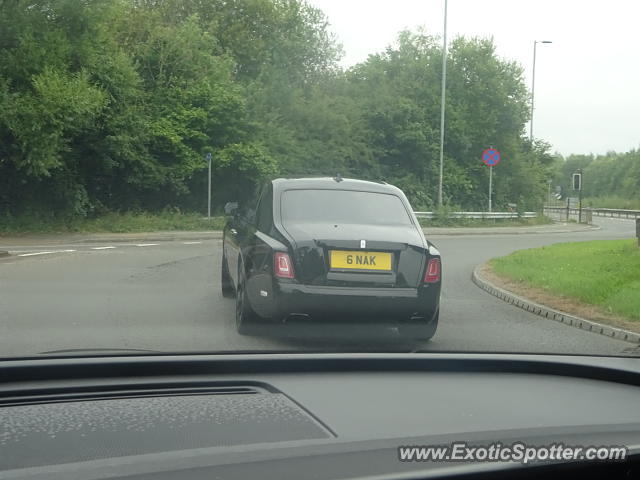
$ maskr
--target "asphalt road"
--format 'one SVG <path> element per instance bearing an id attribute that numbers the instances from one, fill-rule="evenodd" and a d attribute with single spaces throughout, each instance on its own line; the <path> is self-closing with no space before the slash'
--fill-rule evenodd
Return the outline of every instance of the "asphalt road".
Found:
<path id="1" fill-rule="evenodd" d="M 143 349 L 166 352 L 267 350 L 272 351 L 404 351 L 409 350 L 456 351 L 543 352 L 575 354 L 640 355 L 640 349 L 631 344 L 577 329 L 533 315 L 503 302 L 479 289 L 469 280 L 473 267 L 486 260 L 519 249 L 560 242 L 634 237 L 634 224 L 630 220 L 596 219 L 603 229 L 586 232 L 546 234 L 443 236 L 431 237 L 443 255 L 444 280 L 440 325 L 436 336 L 429 342 L 418 344 L 401 344 L 393 328 L 367 327 L 349 331 L 322 325 L 310 330 L 281 327 L 258 330 L 254 336 L 240 336 L 235 331 L 233 299 L 223 299 L 220 293 L 220 260 L 221 240 L 120 243 L 9 246 L 13 256 L 0 261 L 0 357 L 33 355 L 49 352 L 87 354 L 99 353 L 101 349 Z"/>

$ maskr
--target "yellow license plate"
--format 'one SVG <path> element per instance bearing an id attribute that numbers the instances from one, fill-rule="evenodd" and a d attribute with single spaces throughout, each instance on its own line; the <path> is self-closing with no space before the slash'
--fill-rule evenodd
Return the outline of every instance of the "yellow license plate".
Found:
<path id="1" fill-rule="evenodd" d="M 330 250 L 330 269 L 376 270 L 383 271 L 388 271 L 392 270 L 392 254 L 384 252 L 350 251 Z"/>

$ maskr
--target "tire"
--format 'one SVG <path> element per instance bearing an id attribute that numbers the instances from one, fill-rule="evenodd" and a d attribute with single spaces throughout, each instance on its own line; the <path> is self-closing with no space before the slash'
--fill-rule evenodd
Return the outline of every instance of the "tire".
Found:
<path id="1" fill-rule="evenodd" d="M 435 334 L 437 329 L 439 318 L 439 310 L 438 310 L 431 321 L 425 324 L 419 323 L 404 323 L 398 325 L 398 329 L 401 339 L 408 340 L 429 341 Z"/>
<path id="2" fill-rule="evenodd" d="M 236 292 L 230 275 L 228 269 L 228 264 L 225 256 L 223 255 L 222 259 L 221 272 L 221 286 L 222 296 L 226 298 L 233 298 Z"/>
<path id="3" fill-rule="evenodd" d="M 246 280 L 242 264 L 239 265 L 238 279 L 239 279 L 236 291 L 236 327 L 238 334 L 245 335 L 249 334 L 252 325 L 256 323 L 257 317 L 249 304 L 246 289 Z"/>

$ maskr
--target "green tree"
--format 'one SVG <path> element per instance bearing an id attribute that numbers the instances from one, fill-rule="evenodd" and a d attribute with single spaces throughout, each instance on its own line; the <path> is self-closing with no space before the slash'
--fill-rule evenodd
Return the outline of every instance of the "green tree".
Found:
<path id="1" fill-rule="evenodd" d="M 441 54 L 440 40 L 421 32 L 401 32 L 395 45 L 344 72 L 336 65 L 342 50 L 329 32 L 325 14 L 301 0 L 0 0 L 0 211 L 9 215 L 35 214 L 68 217 L 122 210 L 202 209 L 206 192 L 206 152 L 213 154 L 215 207 L 248 192 L 266 177 L 276 175 L 341 175 L 392 182 L 405 190 L 416 208 L 433 208 L 438 184 Z M 574 160 L 556 164 L 545 142 L 530 143 L 522 134 L 528 113 L 528 95 L 519 65 L 499 58 L 491 40 L 457 38 L 452 43 L 448 59 L 447 110 L 444 181 L 447 202 L 476 210 L 487 205 L 488 170 L 480 161 L 480 152 L 491 144 L 502 151 L 504 161 L 495 171 L 495 205 L 517 202 L 535 209 L 546 195 L 546 180 L 556 171 L 574 167 Z M 637 173 L 637 154 L 599 160 L 594 192 L 614 188 L 628 191 L 638 187 L 638 175 L 621 175 L 618 167 L 603 175 L 604 166 L 616 165 Z"/>

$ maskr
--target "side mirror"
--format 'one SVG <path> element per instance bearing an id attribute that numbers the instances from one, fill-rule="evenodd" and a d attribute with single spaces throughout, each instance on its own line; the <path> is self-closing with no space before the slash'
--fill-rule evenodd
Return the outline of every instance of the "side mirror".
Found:
<path id="1" fill-rule="evenodd" d="M 227 202 L 224 207 L 224 211 L 226 215 L 234 215 L 237 211 L 238 207 L 238 203 L 236 202 Z"/>

